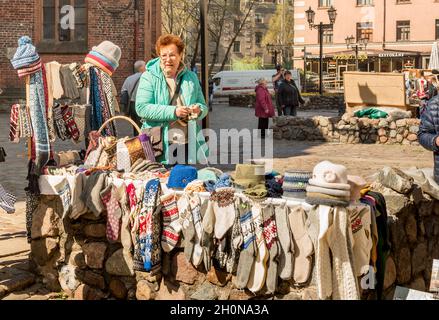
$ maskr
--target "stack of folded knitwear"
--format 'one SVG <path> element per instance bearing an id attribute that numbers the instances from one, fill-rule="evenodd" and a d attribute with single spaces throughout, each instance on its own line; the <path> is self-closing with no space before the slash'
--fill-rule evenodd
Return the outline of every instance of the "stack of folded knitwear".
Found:
<path id="1" fill-rule="evenodd" d="M 287 170 L 284 175 L 283 184 L 282 186 L 283 190 L 283 199 L 305 199 L 306 195 L 306 189 L 309 184 L 309 181 L 312 176 L 312 172 L 300 170 Z"/>
<path id="2" fill-rule="evenodd" d="M 349 206 L 351 195 L 351 187 L 348 181 L 347 171 L 346 167 L 332 163 L 328 161 L 323 161 L 315 166 L 312 177 L 309 181 L 309 184 L 306 189 L 306 202 L 313 205 L 321 205 L 345 207 Z"/>

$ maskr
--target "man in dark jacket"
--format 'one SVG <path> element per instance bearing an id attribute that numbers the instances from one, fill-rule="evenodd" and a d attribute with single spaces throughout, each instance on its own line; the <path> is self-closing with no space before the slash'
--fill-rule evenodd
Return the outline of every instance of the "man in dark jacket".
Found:
<path id="1" fill-rule="evenodd" d="M 421 117 L 421 121 L 418 136 L 419 143 L 425 148 L 429 150 L 434 152 L 434 178 L 437 183 L 439 183 L 439 96 L 436 96 L 429 102 L 427 108 L 423 113 Z"/>
<path id="2" fill-rule="evenodd" d="M 283 111 L 284 115 L 291 116 L 297 116 L 297 108 L 299 104 L 303 104 L 306 102 L 302 98 L 299 90 L 295 82 L 292 78 L 292 75 L 290 71 L 286 71 L 284 74 L 284 79 L 280 85 L 278 90 L 279 98 L 279 102 Z"/>

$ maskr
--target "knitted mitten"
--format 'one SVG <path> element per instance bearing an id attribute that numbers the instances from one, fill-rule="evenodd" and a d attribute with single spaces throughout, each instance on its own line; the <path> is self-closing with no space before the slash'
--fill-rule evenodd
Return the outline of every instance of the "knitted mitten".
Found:
<path id="1" fill-rule="evenodd" d="M 235 189 L 228 187 L 217 189 L 211 196 L 212 205 L 215 216 L 215 222 L 214 231 L 216 239 L 222 239 L 226 233 L 233 225 L 235 217 L 234 198 Z"/>
<path id="2" fill-rule="evenodd" d="M 262 210 L 259 204 L 255 203 L 252 208 L 252 216 L 253 220 L 252 222 L 255 230 L 256 242 L 256 257 L 255 262 L 250 270 L 250 274 L 249 281 L 247 285 L 248 289 L 254 293 L 255 293 L 262 289 L 264 285 L 266 280 L 267 270 L 267 263 L 269 256 L 269 252 L 267 247 L 265 241 L 263 233 L 263 223 Z"/>
<path id="3" fill-rule="evenodd" d="M 246 287 L 249 280 L 250 273 L 249 271 L 252 267 L 254 263 L 255 259 L 256 252 L 255 243 L 255 233 L 253 224 L 251 208 L 248 203 L 241 202 L 241 200 L 237 200 L 237 206 L 240 217 L 240 223 L 242 235 L 242 249 L 239 256 L 239 260 L 237 270 L 237 277 L 235 283 L 238 289 L 242 289 Z"/>
<path id="4" fill-rule="evenodd" d="M 278 235 L 280 247 L 279 256 L 278 273 L 281 279 L 286 280 L 291 279 L 293 270 L 293 254 L 294 246 L 292 246 L 292 241 L 290 228 L 288 218 L 287 205 L 281 206 L 275 206 L 275 216 Z"/>
<path id="5" fill-rule="evenodd" d="M 269 251 L 269 258 L 267 272 L 266 286 L 269 293 L 274 293 L 277 287 L 278 269 L 279 244 L 277 228 L 274 213 L 274 207 L 270 205 L 262 208 L 263 220 L 264 218 L 263 227 L 263 233 L 266 244 Z"/>
<path id="6" fill-rule="evenodd" d="M 165 252 L 170 252 L 175 247 L 178 242 L 180 235 L 180 233 L 173 229 L 170 225 L 172 222 L 178 220 L 179 214 L 175 195 L 171 193 L 160 197 L 160 201 L 162 206 L 162 212 L 163 226 L 162 230 L 161 243 L 162 247 Z"/>
<path id="7" fill-rule="evenodd" d="M 177 202 L 178 209 L 179 213 L 179 218 L 178 223 L 174 223 L 173 225 L 177 225 L 181 224 L 182 229 L 183 233 L 184 245 L 184 253 L 186 258 L 189 263 L 192 259 L 192 256 L 194 248 L 195 234 L 195 227 L 193 221 L 192 213 L 190 209 L 190 205 L 186 195 L 182 195 Z"/>

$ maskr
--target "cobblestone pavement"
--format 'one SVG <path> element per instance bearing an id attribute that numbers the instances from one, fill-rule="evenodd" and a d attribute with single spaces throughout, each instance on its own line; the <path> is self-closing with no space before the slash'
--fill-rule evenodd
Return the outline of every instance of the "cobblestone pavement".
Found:
<path id="1" fill-rule="evenodd" d="M 17 195 L 19 200 L 16 206 L 16 213 L 12 215 L 7 215 L 0 210 L 0 300 L 5 294 L 5 283 L 14 292 L 9 294 L 3 299 L 48 299 L 59 298 L 59 294 L 46 292 L 41 283 L 35 283 L 35 278 L 28 271 L 28 260 L 29 246 L 26 241 L 25 229 L 24 202 L 24 190 L 26 183 L 27 164 L 25 143 L 13 144 L 8 142 L 9 122 L 9 114 L 0 112 L 0 146 L 5 147 L 7 154 L 7 162 L 0 164 L 0 183 L 9 191 Z M 274 141 L 274 160 L 273 167 L 281 172 L 288 168 L 299 168 L 311 170 L 319 161 L 328 160 L 345 165 L 348 169 L 350 174 L 362 174 L 366 179 L 371 180 L 371 175 L 384 166 L 395 166 L 402 169 L 414 166 L 423 167 L 433 167 L 433 154 L 420 147 L 393 145 L 354 145 L 299 141 L 283 141 Z M 219 133 L 219 129 L 242 128 L 257 129 L 257 122 L 253 109 L 224 106 L 216 106 L 210 116 L 210 127 Z M 69 141 L 56 141 L 55 146 L 56 151 L 84 148 L 83 143 L 79 146 Z M 314 115 L 337 116 L 337 112 L 321 111 L 316 110 L 311 112 L 299 111 L 299 116 L 310 117 Z M 132 135 L 132 129 L 128 123 L 118 121 L 119 136 Z M 217 166 L 227 171 L 233 170 L 234 165 Z M 237 153 L 227 151 L 223 153 Z"/>

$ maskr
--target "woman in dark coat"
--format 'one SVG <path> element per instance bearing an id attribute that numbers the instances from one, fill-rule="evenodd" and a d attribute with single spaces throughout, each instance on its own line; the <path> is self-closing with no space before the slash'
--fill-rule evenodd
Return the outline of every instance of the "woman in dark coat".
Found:
<path id="1" fill-rule="evenodd" d="M 264 79 L 260 79 L 255 89 L 256 93 L 256 97 L 255 114 L 258 119 L 258 129 L 261 130 L 261 138 L 265 140 L 266 131 L 269 126 L 269 118 L 270 118 L 275 116 L 275 112 L 271 96 L 267 88 L 267 81 Z"/>
<path id="2" fill-rule="evenodd" d="M 284 79 L 280 85 L 278 92 L 280 105 L 283 110 L 284 115 L 289 116 L 297 116 L 297 108 L 299 104 L 303 104 L 306 102 L 302 98 L 299 90 L 297 86 L 292 78 L 292 75 L 290 71 L 286 71 L 284 74 Z"/>

